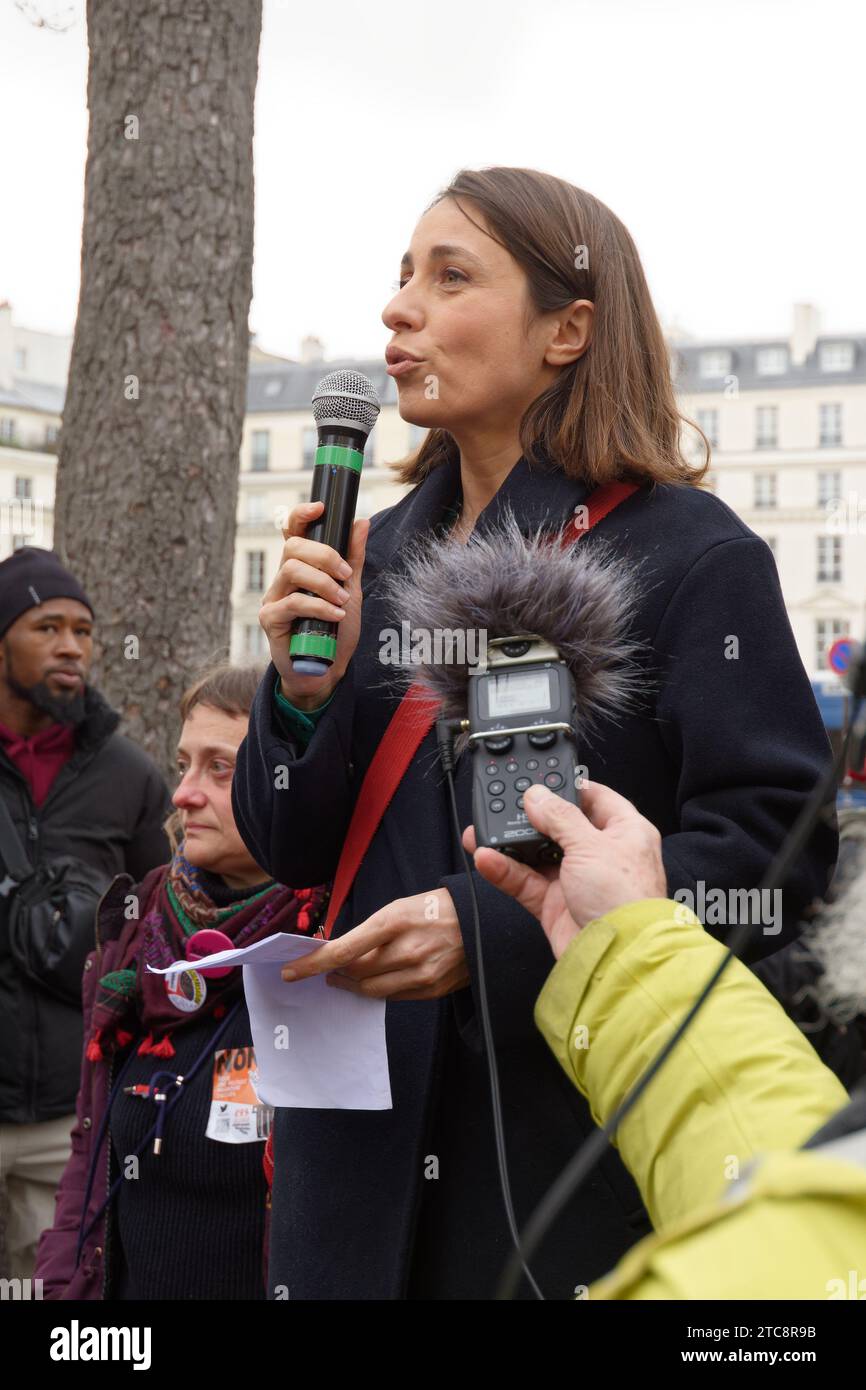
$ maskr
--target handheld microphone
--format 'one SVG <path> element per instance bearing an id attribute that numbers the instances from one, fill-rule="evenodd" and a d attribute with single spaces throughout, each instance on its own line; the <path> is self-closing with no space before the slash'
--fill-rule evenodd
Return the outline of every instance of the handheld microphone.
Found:
<path id="1" fill-rule="evenodd" d="M 497 529 L 460 545 L 423 537 L 406 546 L 401 567 L 382 576 L 380 592 L 393 613 L 412 634 L 411 650 L 405 641 L 397 665 L 400 677 L 441 701 L 441 725 L 460 731 L 454 746 L 455 761 L 468 747 L 472 753 L 473 819 L 477 842 L 531 865 L 559 862 L 562 850 L 535 830 L 523 808 L 523 794 L 533 783 L 544 785 L 577 806 L 580 780 L 589 771 L 579 760 L 580 746 L 602 718 L 615 719 L 632 709 L 648 678 L 636 660 L 640 647 L 628 634 L 637 599 L 636 574 L 599 545 L 562 550 L 542 527 L 526 537 L 510 506 Z"/>
<path id="2" fill-rule="evenodd" d="M 348 554 L 367 439 L 378 417 L 380 405 L 375 388 L 366 376 L 350 369 L 330 373 L 320 381 L 311 400 L 318 433 L 310 501 L 324 503 L 323 513 L 307 529 L 305 536 L 334 548 L 345 559 Z M 335 660 L 338 624 L 315 618 L 299 618 L 293 623 L 289 651 L 294 671 L 300 675 L 324 676 Z"/>

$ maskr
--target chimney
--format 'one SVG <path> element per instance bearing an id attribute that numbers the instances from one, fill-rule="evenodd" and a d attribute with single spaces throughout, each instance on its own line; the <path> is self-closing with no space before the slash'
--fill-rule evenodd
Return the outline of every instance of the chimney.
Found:
<path id="1" fill-rule="evenodd" d="M 818 308 L 810 303 L 795 303 L 794 312 L 793 329 L 790 340 L 791 360 L 794 365 L 802 365 L 808 356 L 814 351 L 819 331 L 820 314 Z"/>
<path id="2" fill-rule="evenodd" d="M 0 389 L 11 390 L 13 386 L 14 366 L 14 344 L 12 322 L 12 307 L 8 301 L 4 300 L 0 302 Z"/>
<path id="3" fill-rule="evenodd" d="M 321 361 L 324 359 L 324 346 L 320 339 L 313 335 L 306 335 L 301 342 L 301 363 L 307 363 Z"/>

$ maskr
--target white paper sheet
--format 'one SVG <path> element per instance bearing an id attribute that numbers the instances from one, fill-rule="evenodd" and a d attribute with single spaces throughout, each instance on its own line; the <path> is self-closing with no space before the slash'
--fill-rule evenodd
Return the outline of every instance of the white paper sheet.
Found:
<path id="1" fill-rule="evenodd" d="M 162 969 L 147 968 L 154 973 L 168 975 L 184 969 L 241 964 L 259 1076 L 257 1088 L 262 1102 L 277 1107 L 376 1110 L 392 1108 L 385 1033 L 385 1001 L 371 999 L 327 985 L 325 974 L 291 982 L 282 980 L 280 971 L 288 962 L 321 947 L 323 939 L 280 932 L 241 950 L 224 950 L 195 961 L 179 960 Z"/>

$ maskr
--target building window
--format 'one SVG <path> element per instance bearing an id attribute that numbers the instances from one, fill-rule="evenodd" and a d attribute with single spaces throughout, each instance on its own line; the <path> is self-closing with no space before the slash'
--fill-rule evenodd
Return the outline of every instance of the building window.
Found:
<path id="1" fill-rule="evenodd" d="M 265 567 L 265 552 L 261 550 L 247 551 L 246 558 L 247 582 L 247 592 L 262 592 L 265 587 L 264 581 Z"/>
<path id="2" fill-rule="evenodd" d="M 20 534 L 15 534 L 12 538 L 12 548 L 13 552 L 29 544 L 33 544 L 29 536 Z"/>
<path id="3" fill-rule="evenodd" d="M 755 476 L 754 483 L 754 508 L 768 508 L 777 506 L 777 476 L 773 474 L 760 474 Z"/>
<path id="4" fill-rule="evenodd" d="M 255 660 L 264 656 L 268 649 L 266 635 L 260 624 L 244 624 L 244 657 L 249 660 Z"/>
<path id="5" fill-rule="evenodd" d="M 266 430 L 257 430 L 252 432 L 252 443 L 251 466 L 252 471 L 267 471 L 269 467 L 270 437 L 270 432 Z"/>
<path id="6" fill-rule="evenodd" d="M 314 468 L 316 451 L 318 446 L 318 429 L 314 426 L 304 428 L 302 434 L 302 466 L 305 470 Z"/>
<path id="7" fill-rule="evenodd" d="M 778 408 L 774 406 L 758 406 L 756 410 L 756 429 L 755 444 L 756 448 L 776 447 L 778 440 Z"/>
<path id="8" fill-rule="evenodd" d="M 842 445 L 842 403 L 822 403 L 819 407 L 819 445 L 824 446 Z"/>
<path id="9" fill-rule="evenodd" d="M 27 500 L 32 500 L 32 477 L 15 476 L 15 488 L 14 495 L 16 499 Z"/>
<path id="10" fill-rule="evenodd" d="M 247 494 L 246 500 L 246 523 L 254 525 L 259 525 L 266 522 L 266 500 L 263 495 L 257 492 Z"/>
<path id="11" fill-rule="evenodd" d="M 719 441 L 719 411 L 715 408 L 703 408 L 696 411 L 696 422 L 707 437 L 711 446 L 717 449 Z"/>
<path id="12" fill-rule="evenodd" d="M 818 506 L 825 509 L 842 499 L 842 476 L 840 471 L 823 471 L 818 473 Z"/>
<path id="13" fill-rule="evenodd" d="M 851 371 L 854 363 L 854 348 L 852 343 L 825 343 L 820 346 L 819 353 L 820 370 L 827 372 Z"/>
<path id="14" fill-rule="evenodd" d="M 818 536 L 817 541 L 817 582 L 822 583 L 839 583 L 842 579 L 842 538 L 838 536 Z"/>
<path id="15" fill-rule="evenodd" d="M 783 347 L 768 347 L 770 348 L 759 349 L 756 354 L 756 370 L 759 375 L 777 375 L 784 374 L 787 369 L 788 361 L 787 350 Z"/>
<path id="16" fill-rule="evenodd" d="M 13 418 L 5 417 L 0 419 L 0 441 L 11 441 L 15 439 L 16 433 L 16 422 Z"/>
<path id="17" fill-rule="evenodd" d="M 730 369 L 731 359 L 730 351 L 725 350 L 713 350 L 700 353 L 699 360 L 699 373 L 702 378 L 720 378 L 725 376 Z"/>
<path id="18" fill-rule="evenodd" d="M 845 621 L 837 618 L 829 619 L 822 618 L 815 621 L 815 670 L 824 671 L 828 669 L 827 657 L 830 648 L 836 639 L 849 635 Z"/>
<path id="19" fill-rule="evenodd" d="M 49 445 L 57 442 L 59 435 L 59 426 L 49 424 L 45 428 L 45 443 Z"/>

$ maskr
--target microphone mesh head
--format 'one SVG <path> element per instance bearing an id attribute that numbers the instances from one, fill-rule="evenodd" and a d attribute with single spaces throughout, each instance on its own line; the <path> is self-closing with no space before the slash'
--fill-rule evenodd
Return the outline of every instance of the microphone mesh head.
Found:
<path id="1" fill-rule="evenodd" d="M 325 425 L 349 427 L 369 434 L 376 422 L 380 409 L 379 398 L 371 381 L 361 373 L 350 370 L 338 370 L 324 377 L 317 386 L 312 398 L 312 408 L 317 427 Z"/>

